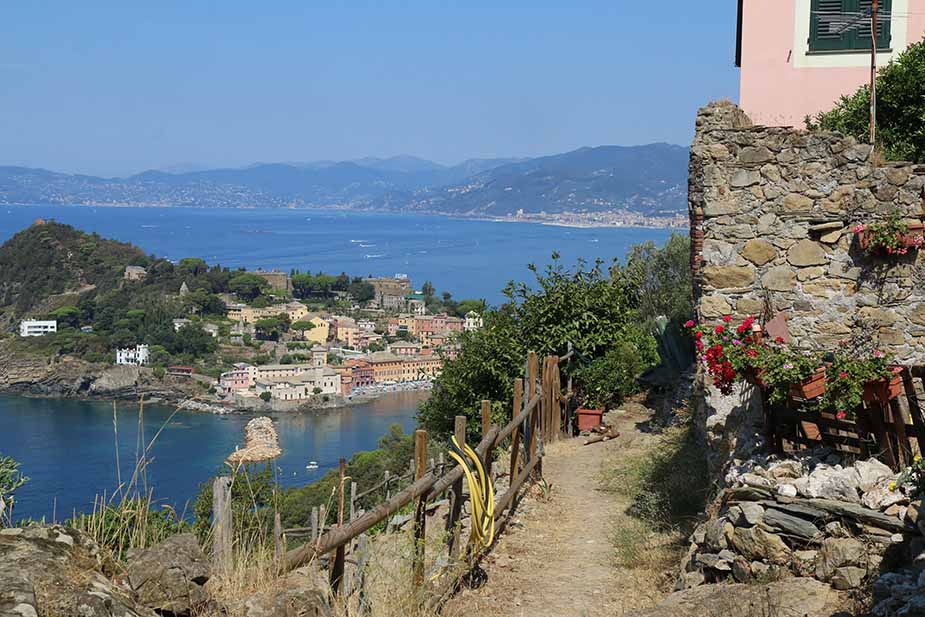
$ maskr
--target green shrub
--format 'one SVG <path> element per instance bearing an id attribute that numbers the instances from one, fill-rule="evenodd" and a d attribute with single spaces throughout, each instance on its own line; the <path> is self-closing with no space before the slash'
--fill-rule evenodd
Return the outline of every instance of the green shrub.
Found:
<path id="1" fill-rule="evenodd" d="M 925 40 L 911 45 L 894 61 L 880 69 L 877 78 L 877 98 L 878 142 L 888 159 L 920 162 L 925 161 Z M 820 113 L 813 119 L 806 117 L 807 128 L 838 131 L 853 136 L 862 142 L 869 142 L 869 104 L 870 94 L 869 85 L 864 85 L 853 94 L 843 96 L 832 110 Z"/>
<path id="2" fill-rule="evenodd" d="M 5 456 L 0 456 L 0 527 L 10 524 L 12 520 L 13 508 L 15 504 L 15 494 L 16 490 L 23 486 L 28 480 L 19 470 L 20 464 L 11 457 Z"/>
<path id="3" fill-rule="evenodd" d="M 265 402 L 269 402 L 271 399 L 271 394 L 269 391 L 265 391 L 261 393 L 260 392 L 259 398 Z"/>
<path id="4" fill-rule="evenodd" d="M 621 403 L 627 395 L 635 393 L 638 389 L 637 378 L 647 369 L 658 361 L 655 341 L 652 336 L 638 328 L 627 328 L 624 340 L 585 367 L 579 369 L 574 373 L 583 405 L 595 408 L 610 408 Z"/>

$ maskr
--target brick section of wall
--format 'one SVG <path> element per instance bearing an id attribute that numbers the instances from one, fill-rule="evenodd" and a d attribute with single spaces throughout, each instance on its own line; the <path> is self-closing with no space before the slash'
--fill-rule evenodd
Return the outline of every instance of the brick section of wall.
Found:
<path id="1" fill-rule="evenodd" d="M 925 365 L 925 249 L 892 259 L 865 256 L 852 230 L 858 224 L 885 218 L 896 207 L 911 222 L 921 222 L 925 214 L 925 165 L 901 164 L 871 164 L 871 148 L 841 134 L 756 126 L 731 102 L 709 104 L 698 113 L 697 132 L 691 151 L 689 190 L 693 266 L 698 310 L 703 319 L 713 319 L 727 313 L 739 316 L 786 313 L 790 330 L 798 344 L 832 350 L 861 322 L 875 326 L 881 347 L 903 363 Z"/>

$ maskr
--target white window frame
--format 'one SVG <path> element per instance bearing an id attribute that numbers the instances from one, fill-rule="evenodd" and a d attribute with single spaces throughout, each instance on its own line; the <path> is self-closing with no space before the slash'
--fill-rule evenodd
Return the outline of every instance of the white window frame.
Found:
<path id="1" fill-rule="evenodd" d="M 792 50 L 792 61 L 794 68 L 857 68 L 870 66 L 870 53 L 862 50 L 850 50 L 827 53 L 811 54 L 809 48 L 811 0 L 795 0 L 795 16 L 794 39 Z M 907 47 L 909 0 L 892 0 L 892 12 L 895 16 L 891 20 L 891 50 L 878 52 L 877 57 L 878 66 L 882 66 L 894 59 Z"/>

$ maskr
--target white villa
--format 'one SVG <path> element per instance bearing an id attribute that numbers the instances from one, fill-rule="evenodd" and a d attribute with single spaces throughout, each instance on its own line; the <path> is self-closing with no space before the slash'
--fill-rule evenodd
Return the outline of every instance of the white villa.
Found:
<path id="1" fill-rule="evenodd" d="M 480 314 L 474 311 L 470 311 L 465 316 L 464 330 L 468 332 L 480 329 L 483 327 L 483 319 Z"/>
<path id="2" fill-rule="evenodd" d="M 22 320 L 20 324 L 20 337 L 26 337 L 41 336 L 57 332 L 57 321 L 53 320 Z"/>
<path id="3" fill-rule="evenodd" d="M 147 364 L 149 357 L 149 349 L 147 345 L 143 344 L 139 344 L 134 348 L 126 348 L 118 349 L 116 353 L 116 365 L 128 365 L 139 366 Z"/>

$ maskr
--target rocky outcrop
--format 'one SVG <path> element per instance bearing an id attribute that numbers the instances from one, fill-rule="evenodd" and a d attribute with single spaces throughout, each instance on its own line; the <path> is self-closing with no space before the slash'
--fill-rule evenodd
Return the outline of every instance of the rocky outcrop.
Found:
<path id="1" fill-rule="evenodd" d="M 272 588 L 253 595 L 244 602 L 242 613 L 247 617 L 330 617 L 333 613 L 324 595 L 318 591 L 319 582 L 308 569 L 296 570 L 279 580 Z"/>
<path id="2" fill-rule="evenodd" d="M 163 614 L 170 614 L 178 617 L 187 616 L 192 613 L 201 614 L 201 608 L 207 604 L 209 599 L 204 587 L 211 574 L 211 568 L 194 535 L 189 533 L 172 536 L 160 544 L 147 549 L 129 551 L 126 570 L 129 584 L 141 603 L 154 609 Z"/>
<path id="3" fill-rule="evenodd" d="M 0 617 L 35 617 L 42 615 L 93 617 L 155 617 L 155 612 L 137 601 L 131 589 L 112 581 L 97 545 L 82 533 L 58 526 L 0 529 Z"/>
<path id="4" fill-rule="evenodd" d="M 690 538 L 692 543 L 677 583 L 677 589 L 697 587 L 707 583 L 755 583 L 791 577 L 813 578 L 838 590 L 852 590 L 872 585 L 881 592 L 879 616 L 916 615 L 912 597 L 919 588 L 918 571 L 925 571 L 925 538 L 917 520 L 922 504 L 912 499 L 913 485 L 896 485 L 899 476 L 875 458 L 842 466 L 840 457 L 822 448 L 789 458 L 754 454 L 745 461 L 735 460 L 728 468 L 724 488 L 717 500 L 716 515 L 701 525 Z M 894 576 L 885 571 L 904 567 Z"/>
<path id="5" fill-rule="evenodd" d="M 823 583 L 810 579 L 791 579 L 763 584 L 735 584 L 700 587 L 674 593 L 653 608 L 630 614 L 634 617 L 760 617 L 828 617 L 837 613 L 842 601 L 837 593 Z"/>
<path id="6" fill-rule="evenodd" d="M 245 427 L 245 448 L 237 449 L 227 457 L 226 462 L 231 465 L 237 465 L 267 461 L 279 457 L 282 451 L 279 445 L 278 435 L 271 418 L 264 416 L 251 419 Z"/>
<path id="7" fill-rule="evenodd" d="M 170 401 L 178 401 L 203 392 L 199 382 L 168 377 L 157 379 L 151 370 L 138 367 L 94 364 L 69 356 L 54 356 L 48 357 L 25 352 L 15 348 L 15 341 L 9 340 L 0 342 L 0 391 L 29 395 L 68 398 L 93 397 L 120 399 L 137 399 L 142 396 Z"/>

